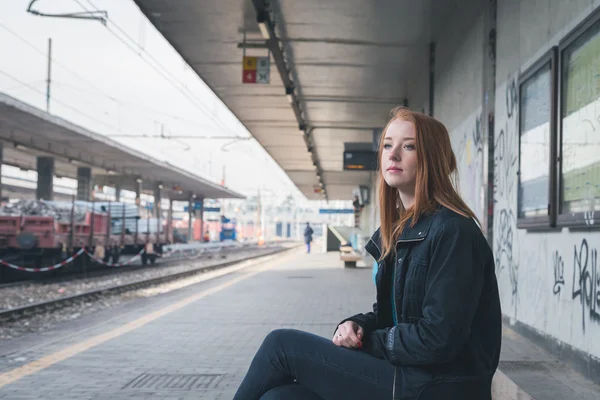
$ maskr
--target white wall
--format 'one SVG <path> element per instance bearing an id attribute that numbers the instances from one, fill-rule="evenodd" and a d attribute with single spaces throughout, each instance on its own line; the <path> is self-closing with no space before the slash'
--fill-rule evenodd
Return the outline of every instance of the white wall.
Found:
<path id="1" fill-rule="evenodd" d="M 546 336 L 557 339 L 596 358 L 600 358 L 600 269 L 597 252 L 600 248 L 600 231 L 581 232 L 564 229 L 551 232 L 536 232 L 516 229 L 517 200 L 518 136 L 517 124 L 518 102 L 517 83 L 518 75 L 554 45 L 598 6 L 600 0 L 550 0 L 546 1 L 526 0 L 498 1 L 497 30 L 494 166 L 494 201 L 493 244 L 503 312 L 514 321 L 522 322 Z M 447 125 L 459 166 L 462 196 L 481 217 L 485 209 L 481 193 L 485 184 L 479 151 L 482 116 L 482 78 L 485 34 L 482 14 L 473 18 L 468 30 L 456 31 L 450 28 L 446 38 L 440 37 L 436 73 L 435 116 Z"/>
<path id="2" fill-rule="evenodd" d="M 496 96 L 494 183 L 494 250 L 501 294 L 503 312 L 509 317 L 600 359 L 600 293 L 600 273 L 597 262 L 597 256 L 600 245 L 600 231 L 576 232 L 564 229 L 549 233 L 532 232 L 516 229 L 517 199 L 518 140 L 517 119 L 518 105 L 517 84 L 518 74 L 534 62 L 554 45 L 591 12 L 595 1 L 522 1 L 513 0 L 498 3 L 497 91 Z"/>

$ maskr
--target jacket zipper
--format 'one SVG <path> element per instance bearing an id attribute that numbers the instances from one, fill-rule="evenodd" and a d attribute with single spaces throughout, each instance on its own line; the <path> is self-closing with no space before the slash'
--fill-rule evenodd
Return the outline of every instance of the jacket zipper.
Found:
<path id="1" fill-rule="evenodd" d="M 395 282 L 396 270 L 398 266 L 399 265 L 394 265 L 393 282 L 392 288 L 393 304 L 393 313 L 397 315 L 396 308 L 395 284 Z M 394 374 L 392 392 L 392 400 L 395 400 L 396 378 L 397 371 L 397 367 L 394 366 Z M 422 241 L 426 238 L 422 238 L 405 240 L 398 240 L 396 244 L 401 243 L 417 242 Z"/>
<path id="2" fill-rule="evenodd" d="M 392 393 L 393 395 L 392 400 L 395 400 L 395 390 L 396 374 L 396 368 L 398 367 L 394 367 L 394 371 L 393 388 Z"/>

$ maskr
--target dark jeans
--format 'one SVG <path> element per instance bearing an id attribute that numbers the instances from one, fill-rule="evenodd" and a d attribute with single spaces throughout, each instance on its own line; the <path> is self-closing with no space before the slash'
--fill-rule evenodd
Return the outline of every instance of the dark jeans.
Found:
<path id="1" fill-rule="evenodd" d="M 252 362 L 248 371 L 233 400 L 313 400 L 392 399 L 394 368 L 388 361 L 376 358 L 359 350 L 338 347 L 329 339 L 298 330 L 278 329 L 267 335 Z"/>
<path id="2" fill-rule="evenodd" d="M 311 243 L 309 242 L 305 242 L 306 244 L 307 249 L 307 253 L 310 253 L 311 247 Z"/>

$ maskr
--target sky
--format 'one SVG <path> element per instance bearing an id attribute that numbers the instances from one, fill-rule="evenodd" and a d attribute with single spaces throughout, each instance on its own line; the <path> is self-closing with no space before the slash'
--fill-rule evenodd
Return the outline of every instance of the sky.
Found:
<path id="1" fill-rule="evenodd" d="M 284 172 L 227 108 L 188 66 L 139 10 L 132 0 L 37 0 L 32 8 L 45 13 L 68 13 L 99 9 L 108 12 L 108 22 L 104 26 L 100 21 L 42 17 L 25 12 L 31 0 L 4 0 L 0 7 L 0 91 L 41 109 L 46 110 L 47 40 L 52 37 L 52 76 L 50 112 L 97 133 L 108 136 L 134 149 L 163 161 L 167 161 L 202 177 L 218 182 L 225 176 L 225 185 L 246 195 L 255 195 L 259 188 L 284 197 L 290 194 L 301 201 L 306 200 Z M 192 140 L 149 138 L 161 134 L 241 138 L 234 141 L 230 139 Z"/>

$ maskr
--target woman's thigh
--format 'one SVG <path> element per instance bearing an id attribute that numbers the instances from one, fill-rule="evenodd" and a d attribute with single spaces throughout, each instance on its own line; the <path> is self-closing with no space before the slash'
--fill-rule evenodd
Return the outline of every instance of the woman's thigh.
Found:
<path id="1" fill-rule="evenodd" d="M 297 382 L 326 400 L 332 400 L 341 398 L 350 399 L 368 399 L 390 398 L 392 394 L 394 367 L 385 360 L 378 359 L 360 350 L 338 347 L 329 339 L 298 330 L 281 329 L 271 332 L 266 338 L 279 356 L 281 362 L 286 363 L 282 367 L 289 371 Z"/>

